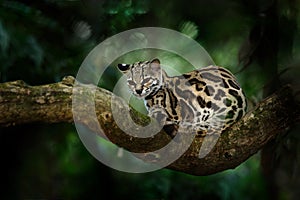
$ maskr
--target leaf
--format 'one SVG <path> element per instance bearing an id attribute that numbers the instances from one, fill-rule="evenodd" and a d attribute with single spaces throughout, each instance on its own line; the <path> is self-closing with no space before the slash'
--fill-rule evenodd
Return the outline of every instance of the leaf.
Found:
<path id="1" fill-rule="evenodd" d="M 198 36 L 198 27 L 194 22 L 188 21 L 186 22 L 184 22 L 180 27 L 180 31 L 184 34 L 185 34 L 190 37 L 194 39 Z"/>

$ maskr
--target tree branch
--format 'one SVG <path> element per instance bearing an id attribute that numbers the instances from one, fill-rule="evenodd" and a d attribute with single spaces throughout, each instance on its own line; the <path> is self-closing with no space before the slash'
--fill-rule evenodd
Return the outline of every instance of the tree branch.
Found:
<path id="1" fill-rule="evenodd" d="M 169 136 L 162 131 L 151 138 L 139 138 L 128 135 L 119 128 L 113 118 L 111 110 L 111 103 L 112 93 L 101 88 L 80 84 L 73 89 L 74 81 L 74 77 L 65 77 L 62 82 L 39 86 L 28 86 L 22 81 L 9 82 L 0 84 L 0 126 L 5 127 L 21 124 L 38 122 L 49 123 L 59 123 L 63 122 L 72 123 L 74 120 L 86 126 L 92 131 L 101 135 L 98 122 L 108 138 L 114 143 L 132 152 L 146 152 L 155 150 L 160 148 L 167 144 L 170 140 Z M 294 124 L 300 121 L 299 103 L 295 103 L 291 88 L 286 86 L 264 100 L 244 117 L 225 132 L 219 139 L 213 150 L 204 158 L 198 159 L 199 149 L 204 139 L 200 137 L 195 137 L 189 149 L 177 160 L 167 167 L 168 168 L 196 175 L 206 175 L 218 172 L 224 170 L 234 168 L 243 162 L 258 151 L 269 141 L 288 130 Z M 73 119 L 72 108 L 72 96 L 73 92 L 82 94 L 82 98 L 93 94 L 94 102 L 85 102 L 95 104 L 97 120 L 93 119 L 87 105 L 81 105 L 75 110 L 81 115 L 74 115 L 76 119 Z M 134 121 L 139 124 L 148 124 L 149 118 L 138 113 L 130 109 Z M 121 111 L 128 109 L 125 102 L 121 98 L 115 97 L 115 102 Z"/>

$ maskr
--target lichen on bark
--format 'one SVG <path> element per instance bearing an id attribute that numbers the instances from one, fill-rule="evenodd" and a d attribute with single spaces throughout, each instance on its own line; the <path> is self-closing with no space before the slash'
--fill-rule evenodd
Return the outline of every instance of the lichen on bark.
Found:
<path id="1" fill-rule="evenodd" d="M 5 127 L 21 124 L 38 122 L 47 123 L 70 123 L 74 122 L 82 124 L 97 134 L 102 135 L 102 130 L 110 141 L 132 152 L 149 152 L 160 148 L 170 142 L 171 138 L 162 131 L 153 137 L 147 138 L 143 138 L 133 137 L 123 132 L 118 126 L 114 120 L 111 110 L 111 101 L 112 97 L 118 100 L 113 102 L 118 104 L 119 109 L 128 109 L 134 121 L 140 124 L 145 124 L 149 123 L 149 118 L 135 111 L 126 105 L 124 101 L 107 90 L 93 86 L 78 83 L 74 89 L 74 77 L 65 77 L 62 82 L 38 86 L 30 86 L 22 81 L 9 82 L 0 84 L 0 126 Z M 300 118 L 299 103 L 294 100 L 291 88 L 287 86 L 260 102 L 256 107 L 250 111 L 239 121 L 222 134 L 214 148 L 206 157 L 199 159 L 199 150 L 203 141 L 202 137 L 195 137 L 188 150 L 177 160 L 168 166 L 168 168 L 196 175 L 206 175 L 218 172 L 224 170 L 234 168 L 243 162 L 258 151 L 267 143 L 274 138 L 283 133 L 296 123 L 298 123 Z M 94 102 L 87 102 L 95 105 L 95 109 L 96 121 L 91 115 L 92 110 L 87 110 L 88 106 L 83 104 L 77 108 L 80 115 L 76 115 L 73 120 L 72 105 L 72 99 L 74 92 L 82 94 L 82 99 L 87 95 L 93 95 Z M 101 131 L 99 131 L 99 123 L 101 127 Z"/>

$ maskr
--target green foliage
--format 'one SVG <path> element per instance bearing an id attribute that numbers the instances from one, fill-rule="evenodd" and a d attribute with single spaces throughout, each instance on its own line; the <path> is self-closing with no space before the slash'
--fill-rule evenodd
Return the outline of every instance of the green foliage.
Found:
<path id="1" fill-rule="evenodd" d="M 74 74 L 86 54 L 91 47 L 91 41 L 84 41 L 77 37 L 70 29 L 72 27 L 66 27 L 63 21 L 59 21 L 54 13 L 51 13 L 47 10 L 42 10 L 43 8 L 38 8 L 38 4 L 29 5 L 16 1 L 2 1 L 0 4 L 0 34 L 1 40 L 0 44 L 1 52 L 0 56 L 1 66 L 1 72 L 0 81 L 5 81 L 18 79 L 22 79 L 29 83 L 41 83 L 57 81 L 61 79 L 63 75 L 70 74 Z M 56 7 L 58 13 L 65 9 L 70 9 L 70 12 L 73 8 Z M 44 4 L 51 6 L 55 6 L 45 0 Z"/>
<path id="2" fill-rule="evenodd" d="M 256 103 L 272 90 L 267 91 L 265 86 L 269 84 L 280 87 L 281 82 L 299 86 L 299 67 L 300 35 L 298 29 L 300 23 L 299 10 L 300 4 L 296 1 L 271 0 L 247 1 L 192 0 L 188 2 L 179 0 L 170 1 L 130 0 L 97 1 L 43 0 L 37 1 L 13 0 L 1 0 L 0 5 L 0 82 L 21 79 L 30 84 L 38 84 L 59 81 L 65 75 L 75 75 L 83 60 L 94 47 L 108 37 L 125 30 L 138 27 L 155 26 L 169 28 L 179 31 L 196 40 L 206 49 L 217 65 L 225 66 L 236 74 L 250 102 Z M 236 169 L 205 177 L 198 177 L 167 170 L 144 174 L 130 174 L 117 172 L 102 165 L 89 154 L 81 143 L 73 127 L 64 125 L 33 125 L 1 129 L 1 150 L 4 161 L 4 180 L 6 187 L 0 196 L 4 199 L 101 199 L 108 195 L 107 199 L 267 199 L 266 186 L 259 169 L 259 156 L 254 156 Z M 290 199 L 297 189 L 298 181 L 286 182 L 292 177 L 299 177 L 299 138 L 294 130 L 280 145 L 276 153 L 281 162 L 280 171 L 285 171 L 284 178 L 277 180 L 282 189 L 280 199 Z M 111 64 L 98 84 L 102 87 L 112 90 L 121 75 L 114 67 L 118 62 L 132 62 L 151 59 L 155 54 L 172 71 L 189 71 L 189 63 L 175 54 L 159 50 L 148 49 L 147 51 L 137 51 L 121 57 Z M 138 42 L 145 42 L 141 35 L 136 35 Z M 107 54 L 113 53 L 115 45 L 107 50 Z M 109 150 L 109 145 L 102 144 L 102 148 Z M 278 5 L 276 9 L 271 6 L 275 1 Z M 95 71 L 94 66 L 90 66 L 90 71 Z M 136 105 L 136 100 L 131 101 Z"/>
<path id="3" fill-rule="evenodd" d="M 203 199 L 207 198 L 212 199 L 221 199 L 225 200 L 230 199 L 266 199 L 265 192 L 265 186 L 259 170 L 258 160 L 259 156 L 255 156 L 234 170 L 224 172 L 209 176 L 200 177 L 188 175 L 170 170 L 163 170 L 146 174 L 137 174 L 115 173 L 115 185 L 131 185 L 131 189 L 133 192 L 129 199 L 175 199 L 179 200 L 192 199 Z M 127 196 L 128 192 L 127 187 L 120 187 L 119 192 L 112 197 L 116 199 Z"/>
<path id="4" fill-rule="evenodd" d="M 135 18 L 147 13 L 149 9 L 149 6 L 150 0 L 135 1 L 129 0 L 123 0 L 121 1 L 115 0 L 111 1 L 107 1 L 105 2 L 103 7 L 105 11 L 108 15 L 108 21 L 110 26 L 111 26 L 113 33 L 117 33 L 121 30 L 126 30 L 130 24 L 132 22 L 133 22 Z"/>

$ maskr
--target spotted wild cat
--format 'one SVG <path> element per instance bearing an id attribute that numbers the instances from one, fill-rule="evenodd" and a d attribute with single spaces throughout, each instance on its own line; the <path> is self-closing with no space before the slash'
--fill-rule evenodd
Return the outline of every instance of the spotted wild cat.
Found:
<path id="1" fill-rule="evenodd" d="M 150 117 L 156 118 L 159 122 L 164 122 L 164 128 L 167 133 L 173 137 L 176 134 L 179 127 L 190 132 L 194 132 L 202 136 L 206 135 L 219 134 L 239 119 L 245 114 L 246 106 L 246 99 L 242 90 L 233 74 L 224 68 L 216 66 L 210 66 L 192 71 L 179 76 L 169 77 L 162 68 L 158 59 L 154 59 L 150 61 L 138 62 L 131 64 L 119 64 L 118 69 L 127 76 L 127 84 L 134 95 L 144 100 Z"/>

